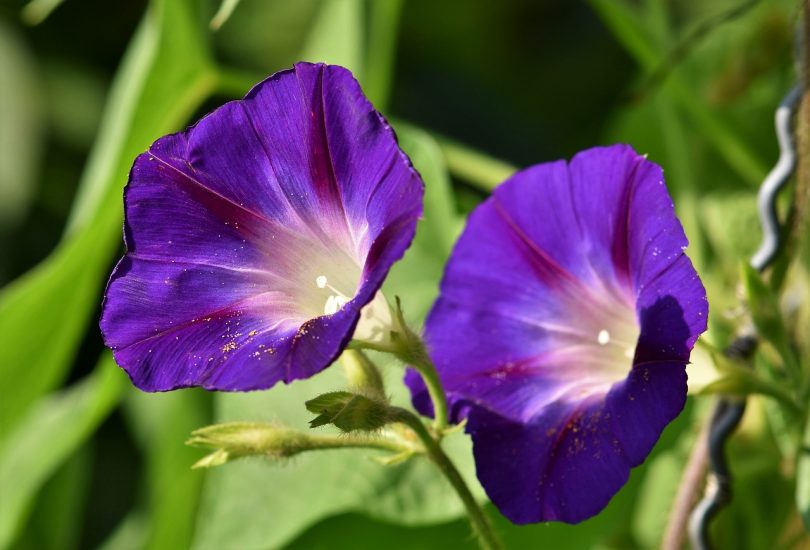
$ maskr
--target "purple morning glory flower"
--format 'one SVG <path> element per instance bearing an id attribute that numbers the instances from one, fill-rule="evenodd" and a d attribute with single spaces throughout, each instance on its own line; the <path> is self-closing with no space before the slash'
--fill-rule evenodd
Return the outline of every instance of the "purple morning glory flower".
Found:
<path id="1" fill-rule="evenodd" d="M 423 183 L 398 145 L 392 129 L 368 101 L 349 71 L 340 67 L 299 63 L 292 69 L 275 74 L 253 88 L 244 99 L 223 105 L 186 131 L 161 138 L 135 160 L 125 194 L 125 240 L 128 251 L 113 272 L 106 291 L 101 326 L 105 341 L 137 387 L 150 392 L 193 386 L 219 390 L 252 390 L 311 376 L 329 365 L 353 337 L 373 341 L 384 337 L 390 314 L 387 303 L 378 291 L 392 263 L 400 258 L 411 242 L 421 210 Z"/>
<path id="2" fill-rule="evenodd" d="M 555 520 L 576 523 L 599 512 L 628 479 L 630 469 L 644 461 L 665 426 L 683 410 L 687 389 L 685 368 L 696 339 L 706 328 L 708 309 L 705 291 L 685 251 L 687 241 L 666 189 L 661 169 L 624 145 L 585 150 L 568 163 L 562 161 L 533 166 L 512 176 L 474 211 L 447 264 L 440 295 L 426 323 L 426 340 L 450 399 L 455 421 L 466 417 L 473 444 L 478 477 L 494 504 L 515 524 Z M 419 410 L 431 413 L 425 389 L 417 377 L 410 372 L 407 378 Z"/>

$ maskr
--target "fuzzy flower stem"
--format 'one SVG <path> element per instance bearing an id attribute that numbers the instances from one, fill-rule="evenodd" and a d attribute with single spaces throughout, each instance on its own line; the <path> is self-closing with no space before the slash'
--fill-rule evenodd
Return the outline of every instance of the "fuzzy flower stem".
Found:
<path id="1" fill-rule="evenodd" d="M 503 546 L 498 539 L 492 526 L 482 507 L 476 501 L 458 470 L 442 449 L 439 443 L 417 416 L 408 410 L 393 406 L 392 410 L 395 420 L 404 424 L 413 430 L 425 447 L 427 455 L 450 483 L 461 499 L 467 511 L 469 520 L 481 546 L 485 550 L 502 550 Z"/>
<path id="2" fill-rule="evenodd" d="M 378 449 L 397 453 L 413 451 L 412 449 L 396 441 L 380 437 L 369 437 L 349 435 L 332 435 L 324 436 L 309 436 L 307 443 L 300 451 L 305 451 L 331 449 L 346 448 L 357 448 Z"/>
<path id="3" fill-rule="evenodd" d="M 370 350 L 392 354 L 419 373 L 425 384 L 432 402 L 434 413 L 434 428 L 440 436 L 448 427 L 449 423 L 448 405 L 446 395 L 437 371 L 427 351 L 424 343 L 419 336 L 403 324 L 403 335 L 394 342 L 383 344 L 364 341 L 353 340 L 349 348 L 356 350 Z"/>
<path id="4" fill-rule="evenodd" d="M 434 427 L 437 432 L 441 434 L 448 426 L 448 406 L 446 396 L 439 377 L 434 365 L 426 353 L 421 353 L 419 360 L 412 360 L 411 366 L 419 372 L 426 386 L 434 408 Z"/>

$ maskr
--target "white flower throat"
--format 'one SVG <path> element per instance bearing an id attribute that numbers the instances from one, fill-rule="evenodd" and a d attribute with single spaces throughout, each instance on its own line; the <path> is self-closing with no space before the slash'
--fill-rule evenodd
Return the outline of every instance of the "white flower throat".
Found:
<path id="1" fill-rule="evenodd" d="M 319 275 L 316 279 L 316 286 L 321 289 L 328 289 L 335 293 L 329 295 L 325 303 L 323 311 L 325 315 L 331 315 L 336 313 L 347 303 L 352 300 L 328 283 L 328 278 L 324 275 Z"/>
<path id="2" fill-rule="evenodd" d="M 361 310 L 360 319 L 353 335 L 353 339 L 377 343 L 387 343 L 390 339 L 391 330 L 396 330 L 390 307 L 382 292 L 378 291 L 373 299 Z M 332 315 L 337 313 L 352 299 L 330 284 L 326 275 L 318 275 L 315 280 L 316 288 L 329 290 L 330 294 L 326 298 L 323 309 L 323 315 Z"/>

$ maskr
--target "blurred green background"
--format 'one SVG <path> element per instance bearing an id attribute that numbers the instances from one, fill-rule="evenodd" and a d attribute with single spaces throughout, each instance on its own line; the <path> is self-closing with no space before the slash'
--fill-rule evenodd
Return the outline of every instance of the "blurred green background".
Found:
<path id="1" fill-rule="evenodd" d="M 257 394 L 215 395 L 193 390 L 156 395 L 137 393 L 104 350 L 96 324 L 105 280 L 121 252 L 121 191 L 133 158 L 161 135 L 178 130 L 271 73 L 302 59 L 350 66 L 375 104 L 391 121 L 427 185 L 426 214 L 413 247 L 386 284 L 390 293 L 402 296 L 408 314 L 419 324 L 435 296 L 442 266 L 466 213 L 517 167 L 570 156 L 592 145 L 626 141 L 662 166 L 691 242 L 690 253 L 707 285 L 712 309 L 711 340 L 726 344 L 735 325 L 723 312 L 736 306 L 737 265 L 756 248 L 755 191 L 777 155 L 772 110 L 795 80 L 791 47 L 800 5 L 799 1 L 683 0 L 497 0 L 279 0 L 205 1 L 3 0 L 0 4 L 0 438 L 0 548 L 44 549 L 309 548 L 471 548 L 475 546 L 457 500 L 425 463 L 383 468 L 356 451 L 330 451 L 276 465 L 250 459 L 206 472 L 189 468 L 203 453 L 182 444 L 192 430 L 218 420 L 280 420 L 305 428 L 304 399 L 341 385 L 339 368 L 311 380 Z M 687 455 L 711 402 L 692 397 L 685 413 L 667 429 L 655 451 L 601 515 L 577 526 L 549 525 L 514 527 L 498 516 L 496 524 L 509 548 L 658 548 Z M 793 474 L 767 404 L 754 399 L 732 450 L 737 481 L 734 504 L 718 519 L 713 533 L 722 548 L 810 548 L 795 507 Z M 468 444 L 461 434 L 448 443 L 470 482 L 475 484 Z M 390 391 L 404 404 L 400 366 L 385 367 Z"/>

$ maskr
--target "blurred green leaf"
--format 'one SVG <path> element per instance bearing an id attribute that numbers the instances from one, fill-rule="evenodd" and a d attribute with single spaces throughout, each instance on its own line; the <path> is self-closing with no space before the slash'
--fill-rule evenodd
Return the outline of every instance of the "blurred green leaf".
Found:
<path id="1" fill-rule="evenodd" d="M 99 366 L 85 381 L 42 400 L 29 410 L 0 446 L 0 492 L 2 492 L 3 512 L 0 516 L 0 548 L 8 547 L 12 543 L 28 512 L 33 498 L 42 485 L 56 470 L 93 432 L 117 404 L 125 383 L 125 377 L 121 370 L 114 365 L 110 356 L 105 354 Z"/>
<path id="2" fill-rule="evenodd" d="M 369 1 L 369 21 L 368 42 L 366 60 L 366 72 L 363 84 L 365 93 L 378 110 L 383 112 L 386 110 L 394 71 L 394 64 L 399 22 L 404 0 Z"/>
<path id="3" fill-rule="evenodd" d="M 698 206 L 701 222 L 706 228 L 706 236 L 722 268 L 730 275 L 737 276 L 737 266 L 752 255 L 757 249 L 760 232 L 755 193 L 713 193 L 703 195 Z"/>
<path id="4" fill-rule="evenodd" d="M 393 522 L 411 524 L 437 522 L 460 516 L 464 512 L 460 501 L 432 464 L 422 458 L 386 468 L 367 458 L 379 455 L 378 451 L 334 450 L 300 455 L 288 465 L 248 458 L 209 472 L 194 543 L 195 548 L 235 548 L 278 547 L 314 522 L 337 513 L 353 510 Z M 340 369 L 333 367 L 313 378 L 260 393 L 218 396 L 217 421 L 259 421 L 283 424 L 295 428 L 303 428 L 310 417 L 302 403 L 314 394 L 345 386 Z M 445 448 L 481 498 L 482 493 L 475 480 L 469 440 L 460 433 L 447 438 Z M 396 403 L 405 403 L 408 395 L 401 384 L 390 384 Z M 389 377 L 401 377 L 402 369 L 389 364 L 383 373 Z"/>
<path id="5" fill-rule="evenodd" d="M 753 186 L 758 186 L 767 172 L 767 168 L 763 160 L 745 142 L 741 141 L 734 129 L 730 127 L 691 89 L 675 71 L 668 76 L 668 81 L 664 87 L 666 93 L 682 110 L 691 119 L 692 123 L 735 171 L 741 180 Z M 589 0 L 589 3 L 616 38 L 635 59 L 639 66 L 645 74 L 650 74 L 658 69 L 665 60 L 665 55 L 660 46 L 656 44 L 652 34 L 648 29 L 648 14 L 642 9 L 635 8 L 625 0 Z"/>
<path id="6" fill-rule="evenodd" d="M 456 176 L 468 182 L 485 191 L 491 191 L 497 186 L 515 173 L 517 168 L 509 164 L 467 147 L 447 138 L 437 138 L 449 170 Z"/>
<path id="7" fill-rule="evenodd" d="M 84 504 L 89 490 L 93 466 L 93 450 L 91 442 L 87 442 L 63 463 L 37 494 L 35 503 L 24 531 L 15 545 L 21 549 L 52 550 L 70 550 L 79 547 L 80 539 L 86 511 Z"/>
<path id="8" fill-rule="evenodd" d="M 779 353 L 784 367 L 788 374 L 793 376 L 796 382 L 801 379 L 801 370 L 793 352 L 786 329 L 784 325 L 776 296 L 765 283 L 758 272 L 746 263 L 742 265 L 742 278 L 752 319 L 760 336 L 772 344 Z"/>
<path id="9" fill-rule="evenodd" d="M 759 550 L 765 548 L 791 548 L 783 545 L 786 523 L 791 514 L 795 513 L 795 502 L 790 496 L 796 490 L 792 481 L 786 476 L 782 467 L 783 460 L 766 431 L 747 430 L 730 440 L 727 449 L 730 470 L 734 473 L 733 500 L 730 506 L 715 518 L 711 531 L 711 538 L 717 548 L 730 548 L 744 550 Z M 748 402 L 747 417 L 761 414 L 753 399 Z"/>
<path id="10" fill-rule="evenodd" d="M 118 526 L 115 530 L 98 548 L 98 550 L 128 550 L 141 549 L 145 547 L 148 532 L 146 519 L 140 512 L 134 511 L 129 514 Z"/>
<path id="11" fill-rule="evenodd" d="M 462 221 L 456 210 L 453 194 L 443 154 L 439 144 L 426 132 L 405 123 L 397 123 L 396 128 L 400 146 L 408 155 L 425 182 L 425 214 L 420 222 L 420 234 L 413 246 L 424 248 L 426 252 L 433 252 L 442 260 L 448 256 L 462 227 Z"/>
<path id="12" fill-rule="evenodd" d="M 189 548 L 192 540 L 203 477 L 202 471 L 190 469 L 199 453 L 185 445 L 184 441 L 192 430 L 210 422 L 210 409 L 211 395 L 201 390 L 194 389 L 162 393 L 148 393 L 132 390 L 126 402 L 126 411 L 140 446 L 146 453 L 146 488 L 147 494 L 145 510 L 146 542 L 143 548 L 154 550 Z"/>
<path id="13" fill-rule="evenodd" d="M 212 38 L 218 58 L 222 59 L 222 68 L 238 69 L 257 73 L 248 79 L 247 88 L 239 92 L 240 97 L 251 86 L 270 73 L 288 67 L 298 60 L 308 32 L 317 14 L 317 9 L 320 4 L 320 0 L 297 0 L 293 2 L 286 0 L 241 0 L 238 7 L 230 17 L 227 24 L 219 29 Z"/>
<path id="14" fill-rule="evenodd" d="M 315 21 L 309 32 L 308 39 L 301 55 L 301 60 L 315 62 L 321 62 L 340 65 L 351 70 L 356 78 L 362 83 L 365 68 L 363 63 L 364 31 L 364 20 L 363 3 L 359 0 L 323 0 Z"/>
<path id="15" fill-rule="evenodd" d="M 738 364 L 720 355 L 713 354 L 713 358 L 721 377 L 702 388 L 698 394 L 713 394 L 730 395 L 743 397 L 753 394 L 765 395 L 773 398 L 793 414 L 801 414 L 801 409 L 790 394 L 782 386 L 761 377 L 752 369 Z"/>
<path id="16" fill-rule="evenodd" d="M 21 14 L 22 19 L 29 25 L 36 25 L 41 23 L 59 6 L 66 0 L 30 0 L 23 8 Z"/>
<path id="17" fill-rule="evenodd" d="M 76 63 L 53 61 L 45 65 L 43 75 L 47 99 L 47 105 L 50 128 L 55 138 L 74 149 L 89 149 L 98 131 L 102 116 L 107 91 L 105 82 L 102 75 Z"/>
<path id="18" fill-rule="evenodd" d="M 0 400 L 5 431 L 34 400 L 60 383 L 69 366 L 92 313 L 100 300 L 100 291 L 113 253 L 120 244 L 122 189 L 134 157 L 161 135 L 177 128 L 215 87 L 215 79 L 204 60 L 205 48 L 190 0 L 155 1 L 133 40 L 112 89 L 101 129 L 87 166 L 65 238 L 53 254 L 33 270 L 4 289 L 0 297 L 0 332 L 4 340 L 0 365 L 0 388 L 15 388 Z"/>
<path id="19" fill-rule="evenodd" d="M 0 88 L 0 232 L 11 228 L 24 218 L 33 194 L 42 146 L 44 129 L 42 117 L 43 101 L 34 60 L 21 36 L 0 18 L 0 74 L 4 75 L 3 84 Z"/>
<path id="20" fill-rule="evenodd" d="M 417 550 L 476 549 L 478 546 L 470 530 L 469 522 L 464 518 L 450 522 L 427 525 L 402 525 L 382 519 L 375 519 L 356 513 L 345 513 L 323 520 L 283 547 L 292 550 L 376 550 L 382 548 L 396 548 L 400 550 Z M 575 550 L 587 550 L 613 548 L 622 549 L 642 548 L 627 534 L 628 525 L 632 517 L 632 512 L 637 505 L 640 484 L 645 479 L 647 467 L 643 466 L 634 470 L 628 483 L 611 501 L 601 514 L 575 525 L 554 522 L 530 525 L 513 525 L 490 504 L 486 505 L 486 511 L 493 521 L 494 527 L 507 549 L 541 548 Z"/>
<path id="21" fill-rule="evenodd" d="M 746 291 L 746 295 L 753 320 L 760 335 L 769 341 L 778 342 L 785 339 L 785 332 L 776 298 L 755 269 L 747 264 L 742 264 L 742 280 Z"/>
<path id="22" fill-rule="evenodd" d="M 240 2 L 240 0 L 221 0 L 219 8 L 210 22 L 210 28 L 213 30 L 219 30 L 230 17 Z"/>
<path id="23" fill-rule="evenodd" d="M 806 530 L 810 533 L 810 415 L 808 415 L 805 424 L 803 439 L 798 455 L 796 479 L 796 503 L 804 524 Z"/>

